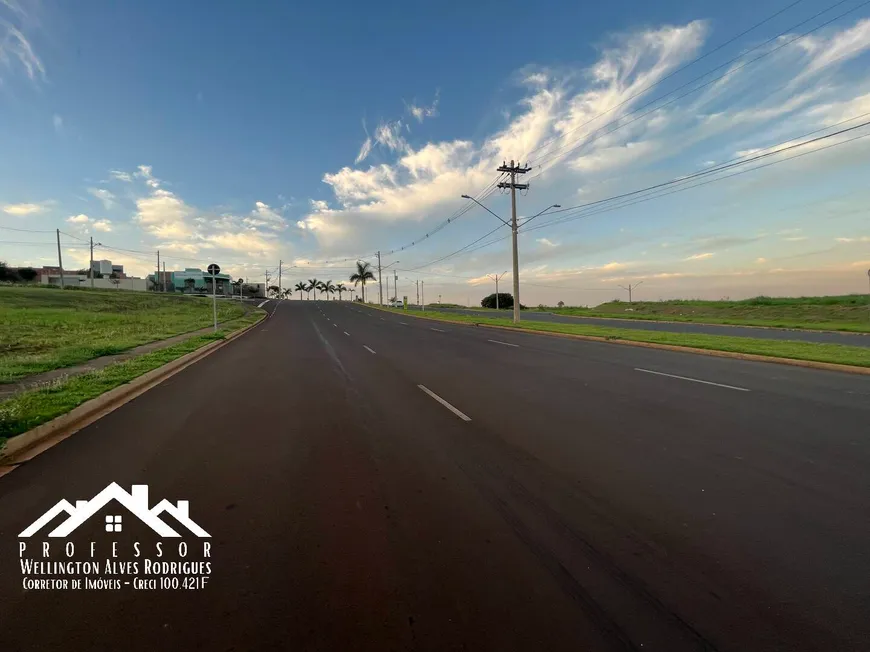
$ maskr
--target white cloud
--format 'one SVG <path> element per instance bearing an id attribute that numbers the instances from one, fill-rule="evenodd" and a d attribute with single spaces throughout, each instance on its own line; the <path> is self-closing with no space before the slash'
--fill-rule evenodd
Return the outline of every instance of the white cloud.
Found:
<path id="1" fill-rule="evenodd" d="M 61 115 L 55 114 L 52 120 L 54 128 L 57 133 L 61 132 L 63 128 L 63 119 Z"/>
<path id="2" fill-rule="evenodd" d="M 128 183 L 132 182 L 133 178 L 131 174 L 127 172 L 120 171 L 114 170 L 110 170 L 109 174 L 112 179 Z"/>
<path id="3" fill-rule="evenodd" d="M 422 123 L 424 119 L 438 116 L 438 106 L 440 98 L 440 91 L 436 91 L 434 99 L 432 104 L 428 106 L 422 105 L 417 105 L 413 102 L 407 106 L 408 111 L 418 122 Z"/>
<path id="4" fill-rule="evenodd" d="M 27 203 L 7 204 L 2 207 L 3 212 L 16 216 L 22 216 L 44 212 L 50 207 L 51 202 L 43 202 L 39 203 Z"/>
<path id="5" fill-rule="evenodd" d="M 251 211 L 250 215 L 242 220 L 245 225 L 256 227 L 263 227 L 275 230 L 282 230 L 286 228 L 287 224 L 283 217 L 268 205 L 263 202 L 256 201 L 254 210 Z"/>
<path id="6" fill-rule="evenodd" d="M 355 163 L 358 164 L 366 159 L 370 153 L 373 145 L 372 139 L 368 136 L 363 143 L 355 160 Z"/>
<path id="7" fill-rule="evenodd" d="M 856 57 L 870 47 L 870 19 L 863 19 L 850 28 L 834 34 L 831 38 L 821 37 L 808 37 L 804 39 L 803 47 L 811 54 L 811 59 L 806 71 L 807 74 L 815 73 L 835 63 L 841 63 L 845 60 Z"/>
<path id="8" fill-rule="evenodd" d="M 77 215 L 68 217 L 66 220 L 68 223 L 77 224 L 85 224 L 90 222 L 90 218 L 84 214 L 79 214 Z"/>
<path id="9" fill-rule="evenodd" d="M 836 241 L 841 243 L 870 242 L 870 236 L 863 236 L 859 237 L 837 237 Z"/>
<path id="10" fill-rule="evenodd" d="M 684 259 L 686 261 L 702 260 L 710 258 L 714 256 L 715 254 L 711 252 L 702 253 L 691 255 Z"/>
<path id="11" fill-rule="evenodd" d="M 764 264 L 768 262 L 766 258 L 760 257 L 755 260 L 755 262 L 758 264 Z"/>
<path id="12" fill-rule="evenodd" d="M 101 201 L 106 209 L 111 209 L 114 205 L 115 195 L 108 190 L 103 188 L 88 188 L 87 192 Z"/>
<path id="13" fill-rule="evenodd" d="M 552 247 L 550 248 L 558 247 L 559 243 L 552 242 L 552 241 L 546 238 L 540 238 L 535 241 L 547 247 Z"/>
<path id="14" fill-rule="evenodd" d="M 93 222 L 92 224 L 94 231 L 109 232 L 113 231 L 113 229 L 111 221 L 107 219 L 101 219 Z"/>
<path id="15" fill-rule="evenodd" d="M 7 69 L 14 70 L 16 63 L 23 68 L 29 79 L 35 82 L 44 81 L 46 77 L 45 67 L 28 40 L 20 30 L 10 22 L 0 17 L 0 61 Z M 4 0 L 4 5 L 11 7 L 12 4 Z M 24 12 L 18 7 L 24 17 Z"/>
<path id="16" fill-rule="evenodd" d="M 407 142 L 401 134 L 404 126 L 402 119 L 390 122 L 384 122 L 380 124 L 375 131 L 374 136 L 375 143 L 379 144 L 394 152 L 403 152 L 409 150 L 410 148 Z"/>
<path id="17" fill-rule="evenodd" d="M 784 238 L 785 241 L 794 242 L 806 241 L 809 238 L 806 236 L 792 236 L 788 237 Z"/>
<path id="18" fill-rule="evenodd" d="M 329 210 L 328 203 L 323 200 L 313 200 L 313 198 L 310 202 L 312 209 L 316 212 L 324 212 Z"/>

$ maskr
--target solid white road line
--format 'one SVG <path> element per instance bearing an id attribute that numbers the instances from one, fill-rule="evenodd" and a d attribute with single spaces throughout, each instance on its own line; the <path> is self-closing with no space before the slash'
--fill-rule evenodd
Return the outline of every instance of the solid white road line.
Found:
<path id="1" fill-rule="evenodd" d="M 417 384 L 419 388 L 431 397 L 465 421 L 471 421 L 470 417 L 469 417 L 442 398 L 421 384 Z"/>
<path id="2" fill-rule="evenodd" d="M 347 336 L 349 336 L 349 333 L 345 331 L 344 330 L 344 334 Z"/>
<path id="3" fill-rule="evenodd" d="M 488 341 L 490 342 L 499 344 L 512 347 L 519 347 L 519 345 L 500 341 L 494 340 L 489 339 Z"/>
<path id="4" fill-rule="evenodd" d="M 261 308 L 267 303 L 268 303 L 268 300 L 266 300 L 262 302 L 256 307 Z"/>
<path id="5" fill-rule="evenodd" d="M 692 382 L 715 386 L 734 390 L 738 391 L 749 392 L 752 390 L 745 388 L 727 385 L 714 382 L 697 379 L 655 371 L 639 368 L 635 368 L 636 371 L 652 374 L 674 378 Z"/>
<path id="6" fill-rule="evenodd" d="M 430 330 L 438 332 L 443 332 L 441 333 L 447 332 L 444 330 L 432 327 L 430 327 Z"/>
<path id="7" fill-rule="evenodd" d="M 365 349 L 369 351 L 370 353 L 375 354 L 376 352 L 369 347 L 365 345 L 363 345 Z"/>

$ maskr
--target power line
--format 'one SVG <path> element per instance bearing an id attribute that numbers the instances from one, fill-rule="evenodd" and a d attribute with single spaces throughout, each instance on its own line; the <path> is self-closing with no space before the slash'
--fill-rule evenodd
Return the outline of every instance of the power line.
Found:
<path id="1" fill-rule="evenodd" d="M 712 79 L 661 105 L 652 109 L 613 129 L 604 133 L 599 133 L 607 127 L 614 124 L 663 99 L 705 77 L 714 71 L 722 68 L 742 58 L 747 54 L 789 33 L 794 29 L 814 19 L 847 1 L 842 0 L 804 21 L 793 26 L 733 59 L 695 78 L 673 90 L 604 125 L 593 133 L 598 135 L 560 154 L 561 150 L 574 145 L 577 141 L 570 142 L 548 153 L 534 162 L 534 167 L 541 167 L 548 162 L 556 159 L 563 158 L 578 149 L 598 140 L 602 136 L 608 135 L 682 99 L 748 66 L 801 39 L 870 3 L 870 0 L 867 0 L 808 31 L 793 38 L 762 54 L 755 58 L 729 70 L 724 74 Z M 532 179 L 543 174 L 543 169 L 538 174 L 534 175 Z"/>
<path id="2" fill-rule="evenodd" d="M 561 218 L 527 229 L 530 232 L 567 222 L 634 205 L 679 192 L 721 181 L 743 174 L 771 166 L 870 136 L 870 132 L 806 152 L 799 153 L 785 158 L 720 177 L 715 178 L 698 183 L 670 190 L 670 191 L 639 198 L 612 206 L 603 206 L 588 212 L 582 212 L 585 207 L 594 204 L 581 205 L 573 214 L 565 215 Z M 501 227 L 497 227 L 490 232 L 457 250 L 439 258 L 406 271 L 414 272 L 447 259 L 481 249 L 506 239 L 507 235 L 471 248 L 497 231 Z M 829 138 L 870 125 L 869 121 L 858 125 L 788 147 L 792 149 Z M 662 190 L 664 186 L 674 182 L 664 184 L 658 184 L 649 188 L 593 202 L 598 205 L 621 198 L 626 199 L 628 195 L 633 195 L 651 190 Z M 763 156 L 759 156 L 742 161 L 741 165 L 754 162 Z M 687 177 L 674 181 L 679 184 L 691 179 Z M 770 154 L 777 154 L 788 150 L 780 149 Z M 764 149 L 770 149 L 780 145 L 775 145 Z M 736 167 L 732 163 L 729 168 Z"/>
<path id="3" fill-rule="evenodd" d="M 623 106 L 632 100 L 640 96 L 681 72 L 727 46 L 797 5 L 804 0 L 796 0 L 790 4 L 728 40 L 670 73 L 654 83 L 647 86 L 616 105 L 600 113 L 582 124 L 563 133 L 559 136 L 551 138 L 520 157 L 524 159 L 528 156 L 542 149 L 548 145 L 581 128 Z M 712 72 L 715 68 L 707 73 Z"/>
<path id="4" fill-rule="evenodd" d="M 41 230 L 23 229 L 5 226 L 0 226 L 0 229 L 14 231 L 18 232 L 35 233 L 55 233 L 55 230 Z"/>
<path id="5" fill-rule="evenodd" d="M 784 152 L 867 126 L 870 121 L 820 137 L 790 145 L 786 144 L 797 139 L 803 138 L 870 115 L 870 111 L 792 138 L 787 141 L 766 147 L 753 154 L 735 158 L 720 164 L 711 166 L 687 175 L 641 189 L 578 205 L 552 211 L 547 215 L 555 215 L 628 197 L 676 184 L 680 184 L 698 177 L 716 173 Z M 535 218 L 531 217 L 524 222 L 523 228 Z M 775 150 L 762 154 L 758 153 L 766 150 Z M 548 224 L 557 221 L 552 219 Z"/>

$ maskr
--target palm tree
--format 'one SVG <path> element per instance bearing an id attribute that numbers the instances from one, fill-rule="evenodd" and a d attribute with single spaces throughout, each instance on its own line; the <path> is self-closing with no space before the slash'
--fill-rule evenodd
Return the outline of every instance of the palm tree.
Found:
<path id="1" fill-rule="evenodd" d="M 299 282 L 295 285 L 294 290 L 299 292 L 300 294 L 300 301 L 301 299 L 301 294 L 307 290 L 307 285 L 303 282 Z"/>
<path id="2" fill-rule="evenodd" d="M 342 300 L 342 296 L 343 292 L 348 291 L 350 290 L 342 283 L 340 283 L 335 286 L 334 290 L 339 293 L 339 300 Z"/>
<path id="3" fill-rule="evenodd" d="M 309 279 L 308 284 L 310 290 L 314 290 L 314 299 L 317 300 L 317 291 L 319 287 L 320 282 L 316 279 Z"/>
<path id="4" fill-rule="evenodd" d="M 335 287 L 331 280 L 327 280 L 327 281 L 319 283 L 319 288 L 322 292 L 326 294 L 327 301 L 329 299 L 329 295 L 334 293 Z"/>
<path id="5" fill-rule="evenodd" d="M 290 299 L 292 296 L 293 289 L 289 288 L 283 290 L 283 295 L 285 299 Z"/>
<path id="6" fill-rule="evenodd" d="M 349 281 L 354 283 L 354 287 L 358 284 L 362 284 L 362 298 L 364 304 L 365 302 L 365 286 L 367 281 L 374 281 L 375 277 L 372 271 L 370 263 L 366 262 L 356 261 L 357 271 L 349 277 Z"/>

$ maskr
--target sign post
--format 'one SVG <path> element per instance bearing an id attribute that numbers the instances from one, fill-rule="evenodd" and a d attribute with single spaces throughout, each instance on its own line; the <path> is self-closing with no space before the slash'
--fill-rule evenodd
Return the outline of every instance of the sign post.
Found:
<path id="1" fill-rule="evenodd" d="M 213 263 L 208 266 L 208 272 L 212 278 L 213 300 L 213 313 L 214 331 L 217 332 L 217 325 L 216 302 L 216 276 L 220 271 L 219 265 Z"/>

